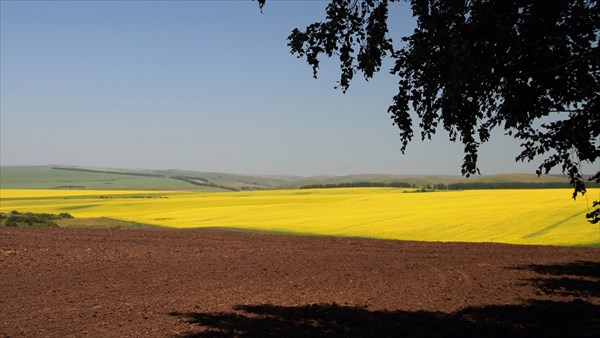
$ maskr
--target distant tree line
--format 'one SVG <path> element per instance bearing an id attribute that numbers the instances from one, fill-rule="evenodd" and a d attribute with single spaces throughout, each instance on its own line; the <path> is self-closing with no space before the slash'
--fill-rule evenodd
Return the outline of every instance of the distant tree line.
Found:
<path id="1" fill-rule="evenodd" d="M 570 182 L 463 182 L 461 183 L 455 183 L 445 184 L 441 183 L 433 185 L 434 188 L 438 190 L 472 190 L 495 189 L 548 189 L 567 188 L 571 188 Z M 589 184 L 590 188 L 600 186 L 591 182 Z"/>
<path id="2" fill-rule="evenodd" d="M 171 178 L 189 183 L 198 186 L 212 187 L 227 190 L 234 191 L 238 191 L 235 188 L 222 185 L 218 185 L 211 182 L 203 178 L 194 177 L 178 176 L 172 176 Z"/>
<path id="3" fill-rule="evenodd" d="M 430 184 L 418 185 L 405 182 L 389 182 L 391 183 L 362 181 L 360 182 L 330 183 L 326 184 L 314 184 L 301 186 L 300 189 L 313 189 L 336 188 L 372 187 L 382 187 L 409 188 L 420 189 L 424 191 L 441 190 L 474 190 L 497 189 L 548 189 L 571 188 L 569 182 L 477 182 L 445 183 Z M 589 188 L 599 188 L 600 184 L 589 183 Z"/>
<path id="4" fill-rule="evenodd" d="M 126 175 L 130 176 L 153 177 L 157 178 L 164 177 L 166 176 L 159 174 L 146 173 L 128 172 L 117 171 L 105 170 L 101 170 L 89 169 L 79 168 L 57 167 L 53 167 L 50 169 L 59 170 L 72 171 L 81 172 L 98 173 L 109 174 Z"/>
<path id="5" fill-rule="evenodd" d="M 350 182 L 340 183 L 318 184 L 314 184 L 301 186 L 300 189 L 311 189 L 334 188 L 343 188 L 366 187 L 384 187 L 407 188 L 411 188 L 416 186 L 409 183 L 403 182 L 393 182 L 389 183 L 379 182 L 372 182 L 364 181 L 362 182 Z"/>

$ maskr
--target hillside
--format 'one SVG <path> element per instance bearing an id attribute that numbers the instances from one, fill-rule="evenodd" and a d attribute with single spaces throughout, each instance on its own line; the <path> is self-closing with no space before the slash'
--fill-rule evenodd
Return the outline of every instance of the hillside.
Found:
<path id="1" fill-rule="evenodd" d="M 557 175 L 546 175 L 539 177 L 533 174 L 506 174 L 474 177 L 469 179 L 457 176 L 390 175 L 386 174 L 300 176 L 272 175 L 248 175 L 227 173 L 174 170 L 120 169 L 70 166 L 60 166 L 0 166 L 0 188 L 9 189 L 85 189 L 122 190 L 126 189 L 216 191 L 297 188 L 314 185 L 332 185 L 361 183 L 368 184 L 385 184 L 404 183 L 417 186 L 458 183 L 500 183 L 520 182 L 531 183 L 545 183 L 549 182 L 568 183 L 565 177 Z"/>

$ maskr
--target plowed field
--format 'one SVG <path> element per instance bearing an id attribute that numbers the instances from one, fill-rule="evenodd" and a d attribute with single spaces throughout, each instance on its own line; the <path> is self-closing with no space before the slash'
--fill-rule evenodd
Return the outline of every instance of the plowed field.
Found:
<path id="1" fill-rule="evenodd" d="M 598 248 L 578 248 L 489 244 L 407 242 L 344 238 L 287 236 L 213 230 L 0 228 L 0 337 L 110 337 L 331 336 L 355 337 L 408 336 L 597 336 L 600 332 L 600 252 Z"/>

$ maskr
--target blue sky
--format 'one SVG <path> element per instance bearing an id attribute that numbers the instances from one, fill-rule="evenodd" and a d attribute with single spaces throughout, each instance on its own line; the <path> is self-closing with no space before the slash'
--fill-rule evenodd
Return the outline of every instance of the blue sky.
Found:
<path id="1" fill-rule="evenodd" d="M 421 174 L 460 174 L 462 146 L 448 142 L 444 133 L 427 142 L 413 141 L 405 155 L 401 154 L 399 136 L 386 111 L 395 92 L 396 79 L 384 71 L 368 82 L 357 77 L 346 95 L 334 88 L 339 75 L 336 62 L 323 60 L 318 79 L 313 79 L 310 66 L 290 54 L 285 39 L 294 27 L 303 27 L 324 17 L 325 1 L 269 1 L 262 15 L 253 1 L 8 1 L 0 2 L 0 95 L 0 145 L 2 165 L 29 165 L 62 164 L 123 168 L 180 169 L 256 174 L 347 174 L 370 173 Z M 519 148 L 517 143 L 499 133 L 492 143 L 482 147 L 480 166 L 483 174 L 510 172 L 534 172 L 536 165 L 513 162 Z M 392 35 L 398 37 L 412 30 L 412 20 L 405 4 L 393 6 Z"/>

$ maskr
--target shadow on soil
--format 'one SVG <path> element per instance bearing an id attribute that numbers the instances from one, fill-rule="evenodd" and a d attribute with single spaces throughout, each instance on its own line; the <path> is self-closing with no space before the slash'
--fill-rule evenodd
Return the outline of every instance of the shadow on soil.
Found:
<path id="1" fill-rule="evenodd" d="M 171 315 L 183 318 L 198 330 L 184 334 L 185 337 L 324 337 L 530 337 L 596 337 L 600 330 L 600 306 L 581 299 L 600 297 L 598 288 L 600 263 L 590 262 L 577 262 L 564 265 L 539 265 L 521 266 L 516 268 L 536 272 L 541 277 L 527 281 L 544 293 L 574 296 L 581 298 L 570 301 L 531 301 L 516 305 L 494 305 L 482 307 L 472 307 L 451 313 L 419 311 L 371 311 L 366 308 L 324 304 L 290 307 L 270 305 L 242 305 L 234 307 L 233 312 L 211 313 L 171 313 Z"/>
<path id="2" fill-rule="evenodd" d="M 531 265 L 518 267 L 517 269 L 532 270 L 541 276 L 526 281 L 537 287 L 542 294 L 549 295 L 569 296 L 583 298 L 596 298 L 600 297 L 600 263 L 585 261 L 573 262 L 575 263 L 551 265 Z"/>

